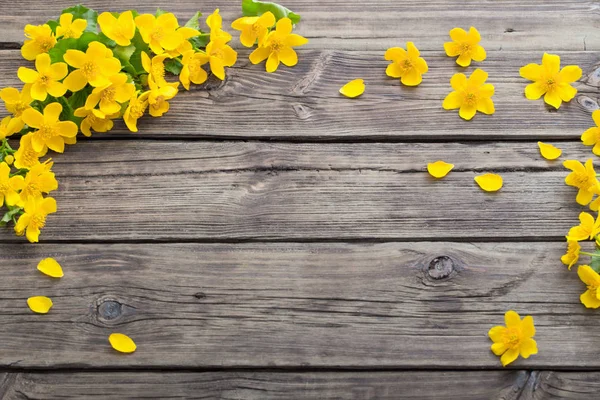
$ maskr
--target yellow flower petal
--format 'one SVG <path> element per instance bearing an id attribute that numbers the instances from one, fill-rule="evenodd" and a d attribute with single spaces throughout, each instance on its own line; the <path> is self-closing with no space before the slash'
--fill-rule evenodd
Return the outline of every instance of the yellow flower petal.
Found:
<path id="1" fill-rule="evenodd" d="M 538 144 L 540 151 L 541 155 L 546 159 L 549 160 L 554 160 L 561 156 L 562 152 L 562 150 L 557 148 L 553 145 L 544 143 L 540 141 Z"/>
<path id="2" fill-rule="evenodd" d="M 513 362 L 517 359 L 519 354 L 519 350 L 517 349 L 508 349 L 501 357 L 501 362 L 503 366 L 505 366 Z"/>
<path id="3" fill-rule="evenodd" d="M 56 260 L 52 258 L 46 258 L 38 263 L 37 269 L 44 274 L 54 278 L 60 278 L 64 276 L 62 268 Z"/>
<path id="4" fill-rule="evenodd" d="M 443 178 L 454 168 L 454 164 L 447 163 L 441 160 L 433 163 L 428 163 L 427 168 L 430 175 L 436 178 Z"/>
<path id="5" fill-rule="evenodd" d="M 343 95 L 350 98 L 354 98 L 359 96 L 363 94 L 365 90 L 365 85 L 363 79 L 356 79 L 349 82 L 342 87 L 339 91 Z"/>
<path id="6" fill-rule="evenodd" d="M 42 314 L 46 314 L 50 310 L 53 305 L 52 301 L 50 298 L 43 296 L 34 296 L 36 297 L 31 297 L 27 299 L 27 303 L 29 307 L 33 312 Z"/>
<path id="7" fill-rule="evenodd" d="M 496 174 L 486 173 L 487 174 L 476 176 L 474 179 L 481 188 L 485 191 L 490 192 L 494 192 L 499 190 L 503 185 L 503 180 L 501 176 Z"/>
<path id="8" fill-rule="evenodd" d="M 135 351 L 137 347 L 132 339 L 126 335 L 119 333 L 114 333 L 109 336 L 109 341 L 112 347 L 116 350 L 123 353 L 131 353 Z"/>

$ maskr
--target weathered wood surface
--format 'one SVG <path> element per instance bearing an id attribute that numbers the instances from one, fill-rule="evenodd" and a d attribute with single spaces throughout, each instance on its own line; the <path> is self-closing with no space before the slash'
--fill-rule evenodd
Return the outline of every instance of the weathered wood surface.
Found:
<path id="1" fill-rule="evenodd" d="M 596 372 L 508 371 L 459 371 L 371 372 L 351 372 L 213 372 L 195 373 L 191 372 L 93 373 L 9 373 L 0 378 L 0 394 L 4 394 L 3 399 L 12 400 L 47 398 L 76 399 L 97 397 L 108 400 L 151 398 L 164 399 L 245 399 L 268 400 L 310 399 L 319 400 L 348 399 L 377 399 L 438 400 L 455 398 L 465 400 L 500 399 L 506 400 L 597 399 L 600 375 Z"/>
<path id="2" fill-rule="evenodd" d="M 313 48 L 332 49 L 380 50 L 397 45 L 399 41 L 411 40 L 419 42 L 424 50 L 439 49 L 448 36 L 448 31 L 457 26 L 468 27 L 473 24 L 480 29 L 487 48 L 497 50 L 600 50 L 600 39 L 597 34 L 597 25 L 594 18 L 598 12 L 598 2 L 591 0 L 537 0 L 524 2 L 519 0 L 466 2 L 461 0 L 441 0 L 426 2 L 415 0 L 392 1 L 382 0 L 363 2 L 336 0 L 326 0 L 317 2 L 310 0 L 285 0 L 283 4 L 302 15 L 302 22 L 299 26 L 299 33 L 306 35 L 310 40 L 309 46 Z M 147 0 L 142 3 L 134 4 L 126 0 L 88 0 L 85 5 L 101 11 L 122 11 L 133 7 L 142 12 L 154 12 L 159 7 L 172 11 L 184 22 L 200 9 L 206 16 L 216 8 L 220 8 L 226 25 L 241 15 L 240 0 L 228 1 L 179 0 L 171 3 L 160 0 Z M 50 19 L 55 19 L 62 9 L 74 5 L 72 0 L 58 0 L 50 2 L 41 0 L 25 0 L 18 2 L 3 1 L 0 19 L 0 37 L 3 42 L 15 43 L 23 41 L 22 27 L 28 23 L 43 23 Z"/>
<path id="3" fill-rule="evenodd" d="M 173 100 L 170 112 L 161 118 L 143 118 L 139 124 L 140 132 L 132 135 L 121 123 L 109 134 L 97 136 L 154 137 L 189 138 L 195 137 L 242 138 L 280 138 L 297 140 L 318 139 L 441 140 L 483 140 L 516 139 L 548 140 L 554 138 L 578 140 L 583 132 L 593 124 L 590 113 L 598 108 L 600 79 L 598 52 L 560 52 L 564 63 L 580 65 L 586 73 L 577 86 L 580 91 L 576 98 L 556 111 L 540 101 L 528 101 L 523 94 L 527 81 L 519 77 L 519 68 L 531 62 L 541 63 L 542 51 L 512 52 L 506 51 L 490 52 L 488 59 L 481 65 L 490 75 L 489 81 L 496 86 L 495 102 L 496 114 L 489 116 L 480 114 L 470 121 L 461 120 L 457 111 L 444 111 L 441 106 L 443 99 L 451 90 L 449 82 L 452 75 L 462 70 L 440 50 L 424 54 L 430 65 L 430 71 L 418 88 L 401 87 L 399 80 L 385 76 L 386 63 L 381 52 L 323 51 L 301 51 L 299 64 L 293 68 L 282 68 L 273 74 L 264 73 L 264 66 L 252 66 L 247 59 L 248 51 L 242 51 L 237 66 L 229 69 L 228 77 L 224 83 L 213 77 L 205 84 L 182 93 Z M 0 87 L 20 85 L 16 75 L 17 66 L 23 63 L 18 51 L 5 51 L 0 62 Z M 360 98 L 351 100 L 339 95 L 338 90 L 343 84 L 357 77 L 365 78 L 367 90 Z"/>
<path id="4" fill-rule="evenodd" d="M 503 322 L 504 311 L 511 309 L 535 317 L 540 354 L 510 366 L 516 368 L 600 368 L 600 360 L 592 349 L 600 346 L 600 321 L 579 303 L 579 295 L 585 288 L 575 273 L 557 262 L 564 249 L 564 243 L 435 243 L 342 244 L 338 243 L 217 244 L 91 245 L 0 245 L 0 290 L 3 310 L 0 316 L 1 366 L 7 368 L 77 368 L 94 367 L 145 368 L 316 367 L 339 368 L 500 368 L 498 358 L 491 353 L 488 329 Z M 138 345 L 137 353 L 125 356 L 114 353 L 107 341 L 108 334 L 116 331 L 130 335 Z M 40 258 L 54 256 L 64 267 L 65 277 L 57 281 L 41 275 L 35 268 Z M 54 299 L 54 307 L 48 315 L 36 315 L 27 310 L 26 299 L 32 295 L 46 295 Z"/>

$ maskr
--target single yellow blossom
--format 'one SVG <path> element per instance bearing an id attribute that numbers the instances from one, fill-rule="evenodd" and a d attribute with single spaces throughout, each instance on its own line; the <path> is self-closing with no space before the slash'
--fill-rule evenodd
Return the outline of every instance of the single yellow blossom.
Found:
<path id="1" fill-rule="evenodd" d="M 600 232 L 600 216 L 595 221 L 592 215 L 586 212 L 581 212 L 579 216 L 580 224 L 571 228 L 568 233 L 567 238 L 568 241 L 581 241 L 590 239 L 594 239 Z"/>
<path id="2" fill-rule="evenodd" d="M 594 146 L 592 150 L 595 155 L 600 156 L 600 110 L 595 110 L 592 114 L 592 118 L 596 126 L 592 127 L 588 129 L 582 134 L 581 139 L 584 145 L 589 146 Z"/>
<path id="3" fill-rule="evenodd" d="M 55 174 L 51 170 L 53 163 L 48 161 L 34 166 L 27 172 L 22 189 L 20 193 L 20 200 L 19 205 L 23 205 L 30 199 L 40 197 L 45 193 L 46 194 L 58 189 L 58 182 L 55 177 Z"/>
<path id="4" fill-rule="evenodd" d="M 577 187 L 579 190 L 576 199 L 577 203 L 581 205 L 588 205 L 592 199 L 594 194 L 600 194 L 600 183 L 598 182 L 594 168 L 592 159 L 588 159 L 585 164 L 585 166 L 580 162 L 576 160 L 566 160 L 563 164 L 565 168 L 572 170 L 565 179 L 565 183 L 570 186 Z"/>
<path id="5" fill-rule="evenodd" d="M 24 126 L 24 124 L 21 118 L 13 118 L 9 116 L 5 116 L 0 122 L 0 141 L 22 130 Z"/>
<path id="6" fill-rule="evenodd" d="M 61 265 L 53 258 L 46 258 L 39 262 L 37 269 L 42 273 L 53 278 L 62 278 L 64 275 Z"/>
<path id="7" fill-rule="evenodd" d="M 339 89 L 339 93 L 347 97 L 351 98 L 355 98 L 363 94 L 365 90 L 365 85 L 363 79 L 356 79 L 347 83 L 341 88 Z"/>
<path id="8" fill-rule="evenodd" d="M 76 68 L 67 77 L 64 81 L 65 86 L 71 91 L 74 92 L 81 90 L 89 83 L 92 87 L 103 87 L 111 84 L 110 77 L 118 74 L 121 69 L 121 64 L 119 60 L 113 56 L 113 52 L 100 42 L 95 41 L 90 43 L 85 53 L 78 50 L 68 49 L 64 55 L 64 59 L 71 67 Z"/>
<path id="9" fill-rule="evenodd" d="M 203 64 L 207 62 L 210 64 L 210 68 L 212 73 L 221 80 L 225 80 L 225 67 L 231 67 L 237 62 L 237 53 L 224 41 L 220 39 L 216 39 L 211 41 L 207 44 L 205 53 L 199 52 L 197 58 Z"/>
<path id="10" fill-rule="evenodd" d="M 413 42 L 407 42 L 407 50 L 398 47 L 394 47 L 387 50 L 385 54 L 385 59 L 393 62 L 387 66 L 386 71 L 387 76 L 394 78 L 400 78 L 402 83 L 407 86 L 418 86 L 422 81 L 422 75 L 428 72 L 428 66 L 425 60 L 421 57 L 419 51 Z"/>
<path id="11" fill-rule="evenodd" d="M 293 48 L 308 43 L 307 39 L 297 34 L 292 34 L 292 21 L 288 18 L 282 18 L 277 22 L 275 30 L 272 30 L 265 39 L 263 45 L 254 50 L 248 57 L 253 64 L 257 64 L 267 59 L 266 66 L 266 71 L 270 73 L 276 71 L 280 62 L 287 66 L 293 66 L 297 64 L 298 60 L 297 54 Z"/>
<path id="12" fill-rule="evenodd" d="M 580 300 L 583 305 L 587 308 L 596 308 L 600 307 L 600 275 L 589 266 L 587 265 L 582 265 L 578 267 L 578 275 L 582 282 L 586 284 L 587 290 L 580 296 Z"/>
<path id="13" fill-rule="evenodd" d="M 16 176 L 10 177 L 10 172 L 11 170 L 8 164 L 4 162 L 0 162 L 0 208 L 5 204 L 9 206 L 13 206 L 17 204 L 20 199 L 18 191 L 22 189 L 24 184 L 24 178 L 21 176 Z"/>
<path id="14" fill-rule="evenodd" d="M 33 61 L 39 54 L 46 53 L 55 46 L 57 40 L 49 25 L 46 24 L 37 26 L 28 24 L 24 29 L 24 33 L 27 38 L 21 48 L 21 54 L 26 60 Z"/>
<path id="15" fill-rule="evenodd" d="M 233 38 L 230 34 L 222 29 L 222 18 L 219 13 L 219 9 L 216 9 L 213 13 L 206 18 L 206 23 L 208 27 L 209 25 L 210 31 L 210 41 L 217 40 L 224 41 L 225 43 L 229 42 Z"/>
<path id="16" fill-rule="evenodd" d="M 477 111 L 487 114 L 493 114 L 495 110 L 494 104 L 491 98 L 494 93 L 494 85 L 485 82 L 488 76 L 486 72 L 480 69 L 476 69 L 468 79 L 464 74 L 460 73 L 454 74 L 450 82 L 454 91 L 447 95 L 443 103 L 443 108 L 447 110 L 458 109 L 460 117 L 466 120 L 471 120 Z"/>
<path id="17" fill-rule="evenodd" d="M 446 54 L 450 57 L 458 56 L 456 63 L 464 68 L 471 64 L 472 60 L 480 62 L 486 60 L 486 51 L 479 43 L 481 40 L 481 36 L 475 27 L 470 27 L 469 32 L 467 32 L 461 28 L 453 28 L 449 33 L 452 42 L 448 42 L 444 43 L 444 47 Z"/>
<path id="18" fill-rule="evenodd" d="M 135 85 L 132 83 L 127 83 L 127 75 L 123 73 L 120 73 L 109 77 L 110 84 L 100 87 L 95 87 L 86 100 L 85 107 L 88 110 L 93 110 L 99 103 L 99 109 L 105 114 L 111 114 L 118 113 L 121 109 L 121 104 L 127 102 L 131 97 L 135 90 Z"/>
<path id="19" fill-rule="evenodd" d="M 134 20 L 132 11 L 128 10 L 120 14 L 117 19 L 111 12 L 104 12 L 98 16 L 98 23 L 102 32 L 109 38 L 113 40 L 120 46 L 129 46 L 131 43 L 131 39 L 135 36 L 136 26 Z"/>
<path id="20" fill-rule="evenodd" d="M 49 197 L 45 198 L 40 197 L 36 198 L 31 198 L 25 203 L 24 212 L 19 218 L 14 228 L 17 235 L 22 236 L 25 234 L 29 242 L 34 243 L 39 241 L 40 230 L 45 226 L 47 215 L 57 212 L 57 205 L 55 199 Z"/>
<path id="21" fill-rule="evenodd" d="M 39 158 L 44 156 L 47 152 L 47 148 L 40 152 L 36 152 L 33 148 L 31 141 L 33 134 L 29 133 L 21 137 L 19 147 L 14 155 L 14 164 L 16 168 L 21 169 L 30 169 L 36 165 L 40 164 Z"/>
<path id="22" fill-rule="evenodd" d="M 540 141 L 538 141 L 538 146 L 541 154 L 545 159 L 550 160 L 554 160 L 558 158 L 562 155 L 562 150 L 550 144 L 544 143 Z"/>
<path id="23" fill-rule="evenodd" d="M 441 160 L 433 163 L 428 163 L 427 168 L 430 175 L 436 178 L 443 178 L 454 168 L 454 164 L 447 163 Z"/>
<path id="24" fill-rule="evenodd" d="M 100 133 L 107 132 L 112 129 L 114 124 L 111 118 L 99 109 L 88 109 L 85 107 L 80 107 L 74 111 L 74 115 L 83 119 L 80 124 L 80 130 L 85 136 L 90 137 L 91 135 L 91 129 Z M 110 115 L 116 117 L 118 113 Z"/>
<path id="25" fill-rule="evenodd" d="M 517 359 L 519 355 L 526 359 L 533 355 L 538 353 L 537 344 L 533 337 L 535 334 L 534 322 L 532 316 L 526 316 L 522 320 L 517 312 L 511 310 L 505 313 L 505 322 L 506 326 L 494 326 L 488 333 L 489 337 L 494 343 L 491 347 L 492 352 L 497 356 L 501 356 L 501 362 L 504 367 Z"/>
<path id="26" fill-rule="evenodd" d="M 573 99 L 578 90 L 570 85 L 582 77 L 582 71 L 580 67 L 573 65 L 566 66 L 560 70 L 560 56 L 551 54 L 544 53 L 541 65 L 532 63 L 525 66 L 520 69 L 520 76 L 534 82 L 526 86 L 525 91 L 526 98 L 532 100 L 537 100 L 543 95 L 546 103 L 558 109 L 563 101 L 568 102 Z"/>
<path id="27" fill-rule="evenodd" d="M 182 62 L 182 69 L 180 73 L 179 78 L 183 86 L 189 91 L 190 83 L 198 84 L 204 83 L 207 79 L 207 72 L 201 67 L 208 62 L 208 60 L 203 53 L 198 53 L 193 50 L 190 50 L 183 53 Z"/>
<path id="28" fill-rule="evenodd" d="M 561 258 L 562 263 L 568 266 L 569 271 L 575 263 L 576 264 L 579 258 L 581 247 L 578 242 L 579 241 L 573 240 L 567 240 L 567 251 Z"/>
<path id="29" fill-rule="evenodd" d="M 35 296 L 27 299 L 27 303 L 29 307 L 33 312 L 41 314 L 45 314 L 49 312 L 49 311 L 53 305 L 52 301 L 50 298 L 43 296 Z"/>
<path id="30" fill-rule="evenodd" d="M 157 17 L 151 14 L 143 14 L 135 17 L 135 22 L 145 43 L 149 44 L 152 51 L 156 54 L 161 54 L 166 51 L 173 51 L 180 47 L 183 41 L 187 38 L 199 35 L 200 32 L 194 29 L 186 27 L 179 28 L 179 24 L 176 17 L 171 13 L 165 13 Z"/>
<path id="31" fill-rule="evenodd" d="M 36 129 L 32 134 L 31 139 L 32 148 L 37 152 L 41 152 L 47 147 L 57 152 L 63 153 L 66 139 L 76 137 L 78 130 L 77 125 L 71 121 L 59 121 L 59 117 L 63 109 L 60 103 L 55 102 L 45 106 L 43 114 L 32 108 L 25 111 L 22 117 L 24 122 L 30 127 Z"/>
<path id="32" fill-rule="evenodd" d="M 65 13 L 60 16 L 59 21 L 59 25 L 56 29 L 56 36 L 64 38 L 64 39 L 71 38 L 77 39 L 80 38 L 87 26 L 87 21 L 84 19 L 77 19 L 73 20 L 73 14 L 69 13 Z"/>
<path id="33" fill-rule="evenodd" d="M 129 336 L 119 333 L 112 333 L 109 337 L 109 342 L 113 348 L 119 352 L 124 353 L 133 353 L 137 347 L 135 343 Z"/>
<path id="34" fill-rule="evenodd" d="M 18 89 L 11 87 L 4 88 L 0 90 L 0 98 L 4 101 L 6 109 L 16 118 L 20 118 L 24 110 L 31 108 L 31 103 L 33 100 L 30 93 L 32 84 L 26 84 L 20 93 Z"/>
<path id="35" fill-rule="evenodd" d="M 141 57 L 142 61 L 142 65 L 145 71 L 149 74 L 148 79 L 153 81 L 161 87 L 168 84 L 165 78 L 165 74 L 166 72 L 164 62 L 167 58 L 170 58 L 168 54 L 162 54 L 155 56 L 151 59 L 146 53 L 147 52 L 142 52 Z"/>
<path id="36" fill-rule="evenodd" d="M 266 12 L 260 16 L 248 17 L 242 17 L 237 19 L 232 23 L 231 27 L 236 30 L 241 31 L 240 38 L 241 43 L 246 47 L 253 47 L 258 40 L 258 46 L 262 45 L 269 32 L 269 29 L 275 25 L 276 19 L 274 15 L 270 12 Z"/>
<path id="37" fill-rule="evenodd" d="M 24 67 L 18 68 L 18 76 L 20 80 L 27 84 L 31 84 L 31 95 L 33 99 L 42 101 L 46 100 L 48 94 L 54 97 L 61 97 L 66 93 L 67 88 L 63 83 L 59 82 L 67 76 L 68 72 L 67 64 L 63 62 L 52 63 L 49 55 L 45 53 L 38 55 L 35 61 L 36 70 Z"/>
<path id="38" fill-rule="evenodd" d="M 161 117 L 164 113 L 168 112 L 170 106 L 168 100 L 173 99 L 178 92 L 177 86 L 171 84 L 160 87 L 153 80 L 148 80 L 149 88 L 150 88 L 148 97 L 149 111 L 150 115 L 154 117 Z"/>
<path id="39" fill-rule="evenodd" d="M 503 180 L 500 175 L 489 173 L 487 173 L 482 175 L 476 176 L 474 179 L 481 189 L 487 192 L 493 192 L 497 191 L 501 189 L 503 185 Z"/>
<path id="40" fill-rule="evenodd" d="M 138 132 L 137 123 L 138 119 L 142 117 L 148 106 L 148 100 L 149 92 L 145 92 L 138 97 L 138 93 L 133 94 L 125 111 L 123 117 L 124 122 L 130 131 L 134 132 Z"/>

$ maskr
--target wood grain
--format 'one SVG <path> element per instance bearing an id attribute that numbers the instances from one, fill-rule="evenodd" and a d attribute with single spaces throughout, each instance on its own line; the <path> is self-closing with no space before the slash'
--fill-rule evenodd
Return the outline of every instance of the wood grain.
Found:
<path id="1" fill-rule="evenodd" d="M 281 138 L 289 140 L 353 140 L 362 139 L 393 140 L 479 140 L 522 139 L 542 140 L 557 139 L 579 139 L 582 133 L 593 124 L 590 113 L 599 107 L 600 71 L 596 52 L 561 52 L 563 64 L 579 64 L 586 74 L 577 85 L 580 92 L 572 102 L 564 105 L 557 111 L 546 106 L 543 101 L 529 101 L 522 95 L 527 81 L 519 77 L 519 67 L 532 62 L 540 62 L 542 51 L 516 52 L 490 52 L 488 60 L 481 66 L 490 74 L 489 81 L 497 87 L 495 96 L 496 114 L 489 116 L 480 114 L 470 121 L 461 120 L 457 111 L 446 111 L 441 108 L 444 97 L 451 91 L 449 80 L 454 73 L 463 71 L 440 51 L 423 53 L 430 65 L 430 71 L 418 88 L 402 87 L 397 79 L 388 78 L 385 74 L 386 63 L 381 52 L 324 51 L 301 51 L 300 62 L 295 68 L 283 68 L 273 74 L 264 73 L 264 66 L 250 65 L 246 58 L 248 51 L 242 52 L 237 66 L 229 70 L 228 78 L 223 82 L 213 77 L 205 84 L 180 94 L 172 103 L 171 111 L 162 118 L 145 117 L 139 124 L 140 133 L 130 134 L 121 122 L 111 133 L 99 136 L 194 138 L 199 137 L 234 138 Z M 17 51 L 5 51 L 0 62 L 0 87 L 19 85 L 16 75 L 17 66 L 23 63 Z M 346 99 L 338 93 L 339 88 L 349 80 L 358 77 L 364 78 L 367 85 L 366 93 L 358 99 Z"/>
<path id="2" fill-rule="evenodd" d="M 593 349 L 600 345 L 600 321 L 578 301 L 585 287 L 574 272 L 559 264 L 564 243 L 436 243 L 341 244 L 337 243 L 294 244 L 290 243 L 267 244 L 39 245 L 0 245 L 0 291 L 3 305 L 0 317 L 0 340 L 4 343 L 0 358 L 0 366 L 8 368 L 140 368 L 311 367 L 326 368 L 500 368 L 499 360 L 489 351 L 488 329 L 502 323 L 504 312 L 510 309 L 535 318 L 539 354 L 514 363 L 511 368 L 600 368 L 600 361 Z M 139 346 L 136 354 L 125 356 L 112 351 L 106 339 L 114 331 L 130 335 Z M 41 258 L 52 256 L 62 263 L 66 276 L 58 281 L 41 275 L 35 268 Z M 37 315 L 28 310 L 25 299 L 33 295 L 48 295 L 55 303 L 48 315 Z"/>
<path id="3" fill-rule="evenodd" d="M 378 0 L 365 3 L 340 0 L 327 0 L 316 2 L 308 0 L 284 0 L 282 4 L 301 14 L 302 20 L 298 27 L 298 32 L 310 38 L 309 47 L 323 49 L 381 50 L 412 40 L 426 50 L 441 49 L 443 42 L 448 41 L 448 31 L 457 26 L 467 28 L 474 24 L 481 32 L 484 46 L 491 50 L 600 50 L 600 46 L 595 19 L 599 6 L 594 0 L 538 0 L 523 2 L 518 0 L 467 2 L 459 0 L 438 0 L 427 2 L 416 0 L 393 1 L 389 0 Z M 71 0 L 58 0 L 50 2 L 39 0 L 24 0 L 19 2 L 4 2 L 0 19 L 0 36 L 3 42 L 17 43 L 23 40 L 22 30 L 26 23 L 41 23 L 57 18 L 62 9 L 74 5 Z M 211 1 L 183 0 L 167 3 L 160 0 L 148 0 L 134 6 L 141 12 L 155 12 L 159 6 L 175 13 L 183 23 L 199 9 L 206 16 L 219 6 L 224 17 L 225 26 L 241 15 L 240 1 L 215 2 Z M 121 11 L 132 8 L 132 3 L 124 0 L 88 0 L 85 5 L 101 11 Z"/>

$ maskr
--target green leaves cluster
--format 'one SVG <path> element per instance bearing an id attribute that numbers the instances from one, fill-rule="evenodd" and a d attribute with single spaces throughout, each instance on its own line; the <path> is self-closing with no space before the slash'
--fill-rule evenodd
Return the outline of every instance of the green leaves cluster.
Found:
<path id="1" fill-rule="evenodd" d="M 301 17 L 287 8 L 272 2 L 266 2 L 255 0 L 242 0 L 242 11 L 244 16 L 259 16 L 267 12 L 271 12 L 277 20 L 288 17 L 294 25 L 300 22 Z"/>

